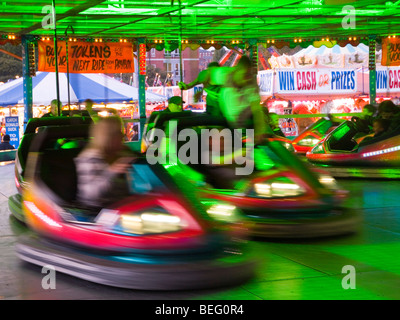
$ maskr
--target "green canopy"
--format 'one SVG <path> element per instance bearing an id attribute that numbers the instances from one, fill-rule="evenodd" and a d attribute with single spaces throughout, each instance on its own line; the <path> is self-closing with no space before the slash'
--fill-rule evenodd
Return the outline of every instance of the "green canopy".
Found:
<path id="1" fill-rule="evenodd" d="M 62 37 L 68 26 L 73 26 L 74 36 L 89 40 L 94 38 L 111 39 L 117 41 L 121 38 L 127 39 L 144 38 L 155 43 L 177 41 L 180 28 L 182 28 L 182 40 L 190 44 L 208 44 L 212 41 L 221 43 L 244 42 L 251 43 L 273 41 L 277 43 L 301 45 L 318 40 L 354 41 L 358 42 L 369 35 L 383 36 L 400 34 L 400 1 L 372 0 L 305 0 L 301 1 L 285 0 L 274 1 L 260 0 L 135 0 L 110 0 L 106 1 L 96 0 L 56 0 L 56 14 L 58 35 Z M 3 40 L 14 34 L 17 40 L 23 35 L 52 36 L 52 30 L 47 28 L 50 16 L 48 7 L 53 1 L 28 0 L 0 1 L 0 33 Z"/>

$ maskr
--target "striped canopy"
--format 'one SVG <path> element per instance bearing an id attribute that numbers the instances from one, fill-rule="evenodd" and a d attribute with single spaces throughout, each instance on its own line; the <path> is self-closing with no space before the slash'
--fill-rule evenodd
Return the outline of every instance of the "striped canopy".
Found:
<path id="1" fill-rule="evenodd" d="M 313 55 L 317 55 L 340 54 L 353 54 L 357 53 L 362 54 L 368 54 L 369 50 L 368 46 L 367 46 L 362 43 L 361 43 L 357 46 L 353 46 L 350 44 L 345 45 L 347 46 L 342 47 L 338 45 L 334 45 L 333 47 L 329 48 L 324 45 L 318 48 L 311 45 L 304 49 L 294 54 L 294 56 Z"/>
<path id="2" fill-rule="evenodd" d="M 69 75 L 70 89 L 70 102 L 73 103 L 83 102 L 87 99 L 91 99 L 95 102 L 99 103 L 130 102 L 138 102 L 138 88 L 133 87 L 103 74 L 71 74 Z M 51 101 L 57 97 L 56 88 L 56 73 L 38 72 L 36 76 L 32 78 L 33 96 L 33 105 L 49 105 Z M 0 86 L 0 106 L 6 106 L 19 104 L 23 104 L 23 79 L 20 78 L 9 82 Z M 60 99 L 64 105 L 68 103 L 67 77 L 67 73 L 59 73 Z M 146 92 L 146 102 L 157 102 L 166 101 L 167 97 L 150 92 Z"/>

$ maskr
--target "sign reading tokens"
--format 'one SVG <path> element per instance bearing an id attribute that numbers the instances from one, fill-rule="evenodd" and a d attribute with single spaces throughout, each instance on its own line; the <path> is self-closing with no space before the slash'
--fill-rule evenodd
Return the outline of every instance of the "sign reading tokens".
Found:
<path id="1" fill-rule="evenodd" d="M 69 73 L 130 73 L 134 72 L 133 52 L 132 43 L 98 42 L 75 42 L 69 41 L 68 45 Z M 55 72 L 55 64 L 54 43 L 50 41 L 38 41 L 38 50 L 39 56 L 38 71 Z M 58 59 L 58 68 L 59 72 L 67 73 L 66 41 L 57 41 Z"/>
<path id="2" fill-rule="evenodd" d="M 382 41 L 382 54 L 381 65 L 384 66 L 400 66 L 400 38 L 396 37 L 397 38 L 384 38 Z"/>

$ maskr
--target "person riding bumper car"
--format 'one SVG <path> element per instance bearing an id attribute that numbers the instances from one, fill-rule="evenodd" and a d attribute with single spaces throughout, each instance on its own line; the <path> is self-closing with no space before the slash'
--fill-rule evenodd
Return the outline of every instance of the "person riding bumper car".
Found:
<path id="1" fill-rule="evenodd" d="M 81 205 L 77 200 L 77 178 L 74 160 L 82 147 L 54 149 L 54 143 L 61 138 L 83 138 L 88 136 L 88 125 L 81 126 L 47 127 L 40 131 L 34 139 L 29 151 L 25 175 L 26 185 L 22 192 L 19 217 L 24 216 L 23 220 L 35 234 L 21 237 L 16 245 L 17 255 L 24 261 L 41 266 L 52 265 L 57 271 L 90 281 L 111 286 L 147 290 L 179 290 L 207 288 L 238 284 L 251 278 L 258 263 L 243 247 L 243 241 L 236 241 L 242 234 L 240 226 L 234 230 L 211 218 L 204 205 L 184 191 L 189 189 L 176 184 L 162 166 L 149 164 L 145 159 L 137 159 L 130 170 L 129 177 L 132 194 L 106 207 L 95 210 Z"/>
<path id="2" fill-rule="evenodd" d="M 351 121 L 347 121 L 343 123 L 312 149 L 307 155 L 308 161 L 314 165 L 322 167 L 336 177 L 349 178 L 380 178 L 391 179 L 400 177 L 400 128 L 395 128 L 379 135 L 371 136 L 369 126 L 357 117 L 353 117 Z"/>
<path id="3" fill-rule="evenodd" d="M 336 128 L 340 123 L 330 117 L 324 117 L 312 124 L 308 127 L 295 138 L 292 142 L 293 147 L 298 155 L 305 155 L 309 151 L 328 134 Z"/>
<path id="4" fill-rule="evenodd" d="M 194 150 L 203 144 L 202 135 L 216 130 L 217 136 L 227 129 L 224 120 L 203 115 L 170 118 L 160 122 L 153 128 L 160 130 L 147 133 L 153 142 L 146 151 L 146 154 L 158 152 L 167 159 L 164 166 L 171 176 L 187 177 L 195 187 L 192 192 L 212 206 L 211 211 L 216 218 L 229 215 L 225 207 L 219 207 L 218 201 L 229 203 L 235 208 L 240 208 L 241 220 L 250 226 L 248 231 L 252 235 L 274 238 L 307 238 L 345 234 L 357 231 L 360 221 L 358 213 L 353 210 L 348 210 L 341 205 L 346 196 L 346 192 L 338 188 L 333 178 L 326 174 L 319 174 L 278 142 L 266 139 L 264 143 L 254 147 L 254 158 L 242 159 L 249 164 L 254 163 L 254 170 L 247 175 L 239 175 L 235 173 L 238 167 L 234 165 L 213 165 L 200 159 L 204 154 L 204 149 Z M 186 154 L 189 149 L 194 152 L 195 156 Z M 212 200 L 216 201 L 216 206 L 212 205 Z M 191 139 L 197 142 L 192 146 Z M 180 135 L 185 133 L 185 137 Z"/>

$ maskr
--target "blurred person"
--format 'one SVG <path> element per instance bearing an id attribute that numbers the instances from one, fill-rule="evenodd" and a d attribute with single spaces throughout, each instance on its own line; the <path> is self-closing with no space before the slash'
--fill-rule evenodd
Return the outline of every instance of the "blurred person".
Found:
<path id="1" fill-rule="evenodd" d="M 75 160 L 78 180 L 78 187 L 77 200 L 84 205 L 91 207 L 100 208 L 111 204 L 115 201 L 121 199 L 130 194 L 128 182 L 126 175 L 132 163 L 135 159 L 135 155 L 129 148 L 124 145 L 123 140 L 124 135 L 121 129 L 121 123 L 118 117 L 112 116 L 110 117 L 100 118 L 96 123 L 92 124 L 90 135 L 92 138 L 87 146 L 81 152 Z"/>
<path id="2" fill-rule="evenodd" d="M 138 141 L 139 139 L 139 132 L 138 125 L 136 124 L 129 124 L 129 122 L 125 128 L 126 135 L 125 136 L 125 140 L 128 141 Z"/>
<path id="3" fill-rule="evenodd" d="M 201 140 L 207 141 L 208 137 L 208 144 L 202 145 L 202 148 L 207 145 L 209 149 L 202 149 L 202 153 L 201 160 L 203 169 L 208 173 L 206 180 L 213 188 L 224 189 L 234 189 L 236 182 L 241 179 L 241 175 L 247 175 L 252 173 L 255 165 L 254 160 L 249 154 L 249 150 L 245 149 L 241 146 L 236 144 L 235 140 L 238 139 L 241 143 L 242 137 L 241 133 L 234 132 L 233 137 L 231 132 L 228 128 L 220 129 L 215 128 L 208 132 L 202 132 Z"/>
<path id="4" fill-rule="evenodd" d="M 219 108 L 218 99 L 218 94 L 222 86 L 214 84 L 211 80 L 211 74 L 215 68 L 221 67 L 218 62 L 212 62 L 208 64 L 207 69 L 201 71 L 196 79 L 190 83 L 187 84 L 183 82 L 178 82 L 178 85 L 181 90 L 188 90 L 196 86 L 196 85 L 203 84 L 203 90 L 198 91 L 195 95 L 195 101 L 199 101 L 203 91 L 204 90 L 207 94 L 206 99 L 206 113 L 215 116 L 222 116 Z"/>
<path id="5" fill-rule="evenodd" d="M 370 135 L 366 137 L 360 142 L 360 146 L 363 146 L 364 144 L 368 144 L 372 142 L 372 140 L 381 136 L 385 133 L 388 132 L 390 127 L 391 121 L 387 119 L 379 118 L 377 118 L 373 120 L 373 127 L 372 132 L 373 130 L 373 134 L 372 136 Z"/>
<path id="6" fill-rule="evenodd" d="M 10 144 L 10 136 L 7 134 L 5 134 L 2 138 L 2 142 L 0 144 L 0 150 L 6 150 L 15 149 L 13 145 Z"/>
<path id="7" fill-rule="evenodd" d="M 373 128 L 374 138 L 380 136 L 386 132 L 387 132 L 390 126 L 390 120 L 386 119 L 374 119 L 373 122 Z"/>
<path id="8" fill-rule="evenodd" d="M 139 132 L 138 125 L 133 125 L 132 128 L 132 134 L 130 140 L 131 141 L 139 141 Z"/>
<path id="9" fill-rule="evenodd" d="M 371 131 L 372 131 L 373 127 L 374 115 L 376 111 L 376 108 L 372 105 L 370 104 L 366 104 L 363 108 L 360 116 L 358 117 L 361 119 L 367 124 Z"/>
<path id="10" fill-rule="evenodd" d="M 224 67 L 214 68 L 210 73 L 210 80 L 213 84 L 222 86 L 218 96 L 219 104 L 222 115 L 226 118 L 230 127 L 235 128 L 249 128 L 254 129 L 255 142 L 260 143 L 267 135 L 273 133 L 267 122 L 260 102 L 259 89 L 253 71 L 251 60 L 244 54 L 238 62 L 236 66 L 232 67 Z"/>
<path id="11" fill-rule="evenodd" d="M 360 117 L 361 119 L 365 119 L 365 120 L 373 117 L 376 111 L 376 109 L 373 105 L 369 104 L 366 104 L 363 108 Z"/>
<path id="12" fill-rule="evenodd" d="M 161 112 L 179 112 L 183 111 L 183 104 L 185 103 L 180 96 L 172 96 L 168 101 L 168 107 Z"/>
<path id="13" fill-rule="evenodd" d="M 85 107 L 93 121 L 95 123 L 99 121 L 100 117 L 97 112 L 96 113 L 93 109 L 93 104 L 94 104 L 93 100 L 89 99 L 87 99 L 83 102 L 85 103 Z"/>
<path id="14" fill-rule="evenodd" d="M 43 114 L 42 117 L 57 117 L 59 116 L 59 112 L 61 112 L 62 105 L 61 102 L 56 99 L 53 99 L 50 104 L 50 112 Z"/>
<path id="15" fill-rule="evenodd" d="M 386 119 L 390 120 L 399 113 L 399 109 L 391 100 L 387 100 L 382 102 L 378 105 L 378 117 L 383 118 L 381 119 Z"/>
<path id="16" fill-rule="evenodd" d="M 390 125 L 389 130 L 392 131 L 396 130 L 397 131 L 400 127 L 400 111 L 399 107 L 394 104 L 391 100 L 386 100 L 381 102 L 378 106 L 378 113 L 377 118 L 380 118 L 390 120 Z"/>

